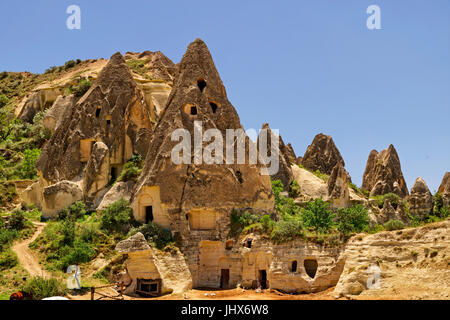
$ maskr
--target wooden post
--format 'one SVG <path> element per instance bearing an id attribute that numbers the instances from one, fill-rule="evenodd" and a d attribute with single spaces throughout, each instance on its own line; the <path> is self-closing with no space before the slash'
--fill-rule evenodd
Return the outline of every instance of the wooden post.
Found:
<path id="1" fill-rule="evenodd" d="M 94 300 L 95 292 L 95 287 L 91 287 L 91 300 Z"/>

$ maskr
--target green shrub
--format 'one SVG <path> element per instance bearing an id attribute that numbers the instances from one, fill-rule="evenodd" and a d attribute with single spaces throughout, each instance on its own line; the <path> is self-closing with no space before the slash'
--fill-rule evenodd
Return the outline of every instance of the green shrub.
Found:
<path id="1" fill-rule="evenodd" d="M 8 104 L 9 102 L 9 100 L 7 96 L 3 94 L 1 94 L 0 97 L 0 108 L 2 108 Z"/>
<path id="2" fill-rule="evenodd" d="M 275 222 L 271 217 L 270 215 L 263 215 L 260 220 L 260 222 L 262 226 L 264 232 L 268 232 L 272 230 L 273 230 L 274 227 L 276 223 Z"/>
<path id="3" fill-rule="evenodd" d="M 329 203 L 325 202 L 320 198 L 306 204 L 306 208 L 302 209 L 301 214 L 301 221 L 303 222 L 303 226 L 307 228 L 311 228 L 319 232 L 327 232 L 333 227 L 334 223 L 333 218 L 334 220 L 335 215 L 329 208 Z"/>
<path id="4" fill-rule="evenodd" d="M 126 62 L 130 69 L 136 73 L 140 75 L 145 76 L 145 75 L 148 70 L 146 66 L 146 62 L 144 60 L 132 59 L 131 59 Z"/>
<path id="5" fill-rule="evenodd" d="M 71 88 L 71 92 L 77 97 L 82 97 L 90 88 L 92 84 L 91 81 L 87 80 L 88 79 L 84 79 L 80 81 L 79 80 L 78 84 L 72 87 Z"/>
<path id="6" fill-rule="evenodd" d="M 36 164 L 37 161 L 40 155 L 41 151 L 40 149 L 26 149 L 24 153 L 24 159 L 20 165 L 19 166 L 17 172 L 20 178 L 25 179 L 33 179 L 37 177 Z"/>
<path id="7" fill-rule="evenodd" d="M 11 202 L 16 198 L 17 194 L 17 192 L 14 183 L 8 182 L 0 182 L 0 206 L 4 206 Z"/>
<path id="8" fill-rule="evenodd" d="M 290 216 L 296 215 L 300 213 L 300 207 L 296 205 L 292 198 L 287 198 L 280 195 L 283 190 L 284 186 L 280 180 L 273 180 L 272 183 L 272 188 L 274 195 L 275 200 L 275 204 L 277 211 L 283 219 L 289 219 Z"/>
<path id="9" fill-rule="evenodd" d="M 87 212 L 85 203 L 81 201 L 78 201 L 68 207 L 64 208 L 63 210 L 58 213 L 57 218 L 59 220 L 72 220 L 74 221 L 79 219 L 83 217 Z"/>
<path id="10" fill-rule="evenodd" d="M 154 244 L 157 248 L 161 250 L 174 241 L 172 234 L 169 230 L 164 228 L 156 223 L 151 222 L 141 226 L 137 228 L 133 228 L 129 233 L 129 237 L 139 232 L 143 234 L 149 243 Z"/>
<path id="11" fill-rule="evenodd" d="M 58 263 L 60 268 L 65 269 L 71 265 L 90 262 L 95 256 L 96 252 L 91 244 L 85 242 L 81 240 L 77 240 L 73 242 L 73 247 L 67 246 L 63 247 L 60 252 L 61 258 Z"/>
<path id="12" fill-rule="evenodd" d="M 13 211 L 10 220 L 10 228 L 16 230 L 20 231 L 20 230 L 24 229 L 26 220 L 23 211 L 19 209 Z"/>
<path id="13" fill-rule="evenodd" d="M 297 181 L 295 180 L 293 180 L 290 185 L 289 192 L 289 196 L 292 198 L 297 198 L 301 193 L 301 188 Z"/>
<path id="14" fill-rule="evenodd" d="M 75 66 L 76 64 L 76 62 L 74 60 L 70 60 L 66 62 L 64 66 L 64 69 L 67 70 Z"/>
<path id="15" fill-rule="evenodd" d="M 271 239 L 274 241 L 279 243 L 293 240 L 298 237 L 302 236 L 302 231 L 303 227 L 300 221 L 295 219 L 291 219 L 293 220 L 285 221 L 283 220 L 276 223 L 271 234 Z"/>
<path id="16" fill-rule="evenodd" d="M 22 288 L 22 291 L 26 292 L 33 295 L 33 299 L 38 300 L 49 297 L 58 296 L 64 296 L 67 291 L 63 283 L 54 278 L 48 279 L 41 277 L 34 277 L 28 280 Z"/>
<path id="17" fill-rule="evenodd" d="M 130 223 L 134 220 L 132 210 L 129 206 L 129 202 L 123 199 L 120 199 L 112 204 L 102 211 L 101 219 L 101 223 L 100 225 L 103 230 L 110 232 L 127 233 L 130 227 Z"/>
<path id="18" fill-rule="evenodd" d="M 65 245 L 72 245 L 75 240 L 75 222 L 72 220 L 67 219 L 67 220 L 62 221 L 60 225 L 61 227 L 61 232 L 63 237 L 61 242 Z"/>
<path id="19" fill-rule="evenodd" d="M 390 220 L 383 225 L 385 230 L 390 231 L 395 230 L 399 230 L 404 228 L 405 226 L 403 222 L 399 220 Z"/>
<path id="20" fill-rule="evenodd" d="M 3 226 L 1 229 L 0 227 L 0 251 L 6 250 L 6 249 L 14 240 L 20 236 L 20 233 L 16 230 L 5 229 Z"/>
<path id="21" fill-rule="evenodd" d="M 391 203 L 391 205 L 395 207 L 396 208 L 400 202 L 400 197 L 396 194 L 392 193 L 388 193 L 383 195 L 374 196 L 371 198 L 375 199 L 379 208 L 382 208 L 386 199 Z"/>
<path id="22" fill-rule="evenodd" d="M 0 251 L 0 270 L 6 270 L 11 268 L 17 265 L 18 263 L 17 255 L 10 249 L 8 249 Z"/>
<path id="23" fill-rule="evenodd" d="M 353 232 L 361 232 L 366 229 L 369 225 L 369 219 L 368 210 L 361 205 L 357 204 L 349 208 L 340 208 L 337 213 L 337 227 L 340 232 L 347 235 Z"/>
<path id="24" fill-rule="evenodd" d="M 136 181 L 136 180 L 139 176 L 142 170 L 143 162 L 142 156 L 139 154 L 135 154 L 124 166 L 124 167 L 118 179 L 118 181 Z"/>

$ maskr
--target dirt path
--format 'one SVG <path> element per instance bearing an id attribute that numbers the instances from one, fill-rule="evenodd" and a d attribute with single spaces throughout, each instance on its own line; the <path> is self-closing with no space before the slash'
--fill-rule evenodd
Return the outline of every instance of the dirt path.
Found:
<path id="1" fill-rule="evenodd" d="M 29 272 L 31 276 L 37 276 L 48 277 L 50 276 L 47 272 L 43 270 L 39 264 L 38 258 L 34 255 L 32 251 L 29 247 L 29 244 L 33 242 L 40 234 L 43 230 L 46 224 L 44 223 L 33 222 L 37 229 L 32 237 L 23 241 L 15 243 L 12 247 L 12 249 L 17 255 L 19 261 L 23 268 Z"/>

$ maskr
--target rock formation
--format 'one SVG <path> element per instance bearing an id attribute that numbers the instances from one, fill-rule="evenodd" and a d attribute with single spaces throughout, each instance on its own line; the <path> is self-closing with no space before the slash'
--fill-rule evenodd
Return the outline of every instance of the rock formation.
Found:
<path id="1" fill-rule="evenodd" d="M 128 258 L 125 263 L 126 274 L 125 278 L 132 279 L 125 291 L 126 294 L 131 295 L 142 294 L 144 293 L 140 286 L 141 279 L 153 279 L 151 280 L 145 280 L 147 285 L 152 284 L 154 288 L 152 291 L 153 296 L 172 293 L 182 293 L 192 288 L 192 278 L 185 260 L 178 248 L 173 248 L 171 252 L 167 252 L 151 249 L 142 233 L 138 233 L 131 237 L 118 243 L 115 249 L 121 253 L 126 254 Z"/>
<path id="2" fill-rule="evenodd" d="M 309 145 L 302 159 L 302 165 L 307 169 L 313 171 L 319 170 L 321 172 L 329 175 L 335 166 L 339 163 L 345 168 L 345 163 L 331 136 L 325 135 L 321 133 L 316 135 L 311 145 Z"/>
<path id="3" fill-rule="evenodd" d="M 443 198 L 443 205 L 446 206 L 450 206 L 450 172 L 446 172 L 441 183 L 440 188 L 439 186 L 438 192 L 442 194 Z"/>
<path id="4" fill-rule="evenodd" d="M 261 174 L 266 170 L 261 164 L 248 164 L 246 155 L 246 164 L 219 164 L 195 163 L 193 154 L 189 155 L 190 164 L 175 164 L 171 157 L 172 151 L 181 141 L 172 141 L 171 136 L 176 129 L 185 129 L 194 138 L 194 121 L 201 121 L 202 131 L 213 128 L 220 130 L 224 142 L 226 129 L 241 129 L 241 136 L 235 140 L 242 138 L 248 148 L 251 142 L 245 134 L 236 111 L 227 98 L 226 92 L 207 47 L 204 42 L 199 39 L 190 44 L 178 67 L 178 73 L 167 104 L 153 133 L 143 170 L 133 192 L 131 203 L 135 217 L 139 221 L 144 222 L 153 221 L 179 235 L 181 249 L 188 259 L 195 285 L 204 285 L 198 278 L 200 274 L 210 274 L 210 270 L 199 260 L 199 243 L 214 240 L 225 241 L 229 230 L 230 215 L 233 208 L 244 208 L 248 207 L 257 212 L 269 212 L 273 210 L 274 202 L 269 176 Z M 222 151 L 226 161 L 226 150 L 215 150 L 219 153 Z M 203 150 L 210 144 L 203 141 Z M 236 162 L 236 147 L 232 160 Z M 201 236 L 194 231 L 203 230 Z"/>
<path id="5" fill-rule="evenodd" d="M 333 169 L 329 178 L 327 182 L 328 190 L 328 196 L 331 201 L 332 207 L 336 208 L 343 207 L 347 207 L 350 199 L 349 188 L 348 174 L 340 162 L 333 168 Z"/>
<path id="6" fill-rule="evenodd" d="M 405 229 L 400 231 L 382 232 L 371 235 L 367 234 L 359 234 L 351 238 L 346 245 L 344 256 L 345 260 L 345 267 L 334 292 L 336 297 L 347 296 L 356 299 L 412 299 L 444 299 L 450 297 L 450 270 L 448 266 L 448 258 L 450 254 L 450 221 L 444 221 L 417 228 Z"/>
<path id="7" fill-rule="evenodd" d="M 36 200 L 35 204 L 42 208 L 44 216 L 52 215 L 64 208 L 59 205 L 39 202 L 42 197 L 34 193 L 41 191 L 45 193 L 45 189 L 59 182 L 68 182 L 73 181 L 82 187 L 84 200 L 98 202 L 98 197 L 102 195 L 110 180 L 116 180 L 126 161 L 136 154 L 146 155 L 152 131 L 152 114 L 157 114 L 146 103 L 142 92 L 136 84 L 128 67 L 120 53 L 116 53 L 102 70 L 98 79 L 83 97 L 74 104 L 71 97 L 60 98 L 49 111 L 47 122 L 54 123 L 55 131 L 50 140 L 44 147 L 36 165 L 40 178 L 38 185 L 30 188 L 22 198 Z M 48 119 L 54 115 L 54 121 Z M 60 111 L 65 116 L 57 115 Z M 60 204 L 71 205 L 61 201 Z M 53 208 L 47 212 L 46 208 Z"/>
<path id="8" fill-rule="evenodd" d="M 274 134 L 270 128 L 268 123 L 264 123 L 261 130 L 266 130 L 267 134 L 267 150 L 270 150 L 270 155 L 273 152 L 277 152 L 279 156 L 279 168 L 277 173 L 271 176 L 271 180 L 279 180 L 283 183 L 284 191 L 288 191 L 293 180 L 293 175 L 292 175 L 290 158 L 291 154 L 286 147 L 281 136 L 279 134 L 278 139 L 279 139 L 278 150 L 272 149 L 272 137 Z M 260 141 L 262 131 L 258 137 L 258 148 Z"/>
<path id="9" fill-rule="evenodd" d="M 64 96 L 60 95 L 56 100 L 50 109 L 47 110 L 43 119 L 43 123 L 44 127 L 48 128 L 51 132 L 55 132 L 55 131 L 63 121 L 67 114 L 75 103 L 75 95 Z"/>
<path id="10" fill-rule="evenodd" d="M 433 198 L 431 193 L 427 185 L 423 179 L 420 177 L 416 179 L 416 180 L 414 185 L 411 190 L 409 198 L 409 212 L 413 215 L 417 216 L 421 218 L 424 218 L 429 215 L 432 210 L 433 204 Z"/>
<path id="11" fill-rule="evenodd" d="M 71 180 L 80 175 L 85 163 L 89 161 L 92 145 L 97 141 L 101 141 L 108 147 L 111 158 L 111 165 L 122 166 L 135 153 L 140 153 L 145 157 L 146 149 L 138 150 L 136 143 L 141 134 L 150 139 L 148 131 L 151 127 L 149 112 L 143 98 L 142 93 L 137 87 L 129 69 L 120 53 L 115 53 L 102 71 L 97 81 L 83 97 L 73 107 L 44 148 L 37 163 L 37 168 L 47 182 L 56 182 L 62 180 Z"/>
<path id="12" fill-rule="evenodd" d="M 297 164 L 297 157 L 293 148 L 291 144 L 289 142 L 285 147 L 285 157 L 290 165 L 293 164 Z"/>
<path id="13" fill-rule="evenodd" d="M 389 193 L 395 193 L 401 197 L 405 197 L 408 195 L 408 191 L 405 180 L 402 173 L 399 157 L 393 145 L 390 145 L 388 149 L 382 150 L 379 154 L 376 150 L 372 150 L 369 156 L 363 177 L 362 190 L 369 191 L 371 196 L 377 195 L 381 195 Z"/>

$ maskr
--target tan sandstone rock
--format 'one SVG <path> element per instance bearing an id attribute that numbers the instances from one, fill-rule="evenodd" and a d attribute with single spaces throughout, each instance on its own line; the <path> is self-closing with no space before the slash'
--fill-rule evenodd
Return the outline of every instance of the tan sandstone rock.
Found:
<path id="1" fill-rule="evenodd" d="M 450 206 L 450 172 L 446 172 L 444 176 L 441 184 L 438 190 L 443 196 L 444 204 L 444 206 Z"/>
<path id="2" fill-rule="evenodd" d="M 419 217 L 424 218 L 430 214 L 432 210 L 433 206 L 433 198 L 431 193 L 427 185 L 423 179 L 420 177 L 416 179 L 416 180 L 414 185 L 411 190 L 409 198 L 409 210 L 411 214 Z"/>
<path id="3" fill-rule="evenodd" d="M 309 170 L 314 171 L 318 170 L 321 172 L 329 175 L 335 166 L 339 163 L 345 168 L 345 163 L 331 136 L 325 135 L 321 133 L 316 135 L 311 145 L 309 145 L 302 159 L 302 165 Z"/>
<path id="4" fill-rule="evenodd" d="M 352 298 L 365 299 L 439 299 L 450 296 L 450 269 L 448 268 L 450 251 L 450 221 L 445 221 L 418 228 L 405 229 L 400 231 L 382 232 L 373 235 L 361 234 L 352 237 L 347 244 L 344 255 L 345 259 L 345 265 L 344 270 L 334 291 L 337 297 L 360 295 Z"/>
<path id="5" fill-rule="evenodd" d="M 83 199 L 83 194 L 82 190 L 78 184 L 70 181 L 61 181 L 57 183 L 44 188 L 43 191 L 42 212 L 44 217 L 51 217 L 55 216 L 58 212 L 75 202 Z"/>
<path id="6" fill-rule="evenodd" d="M 369 156 L 363 177 L 362 190 L 369 191 L 371 196 L 387 194 L 388 193 L 395 193 L 401 197 L 405 197 L 408 196 L 408 191 L 405 180 L 402 173 L 399 157 L 393 145 L 390 145 L 388 149 L 382 150 L 379 154 L 376 150 L 372 150 Z"/>

